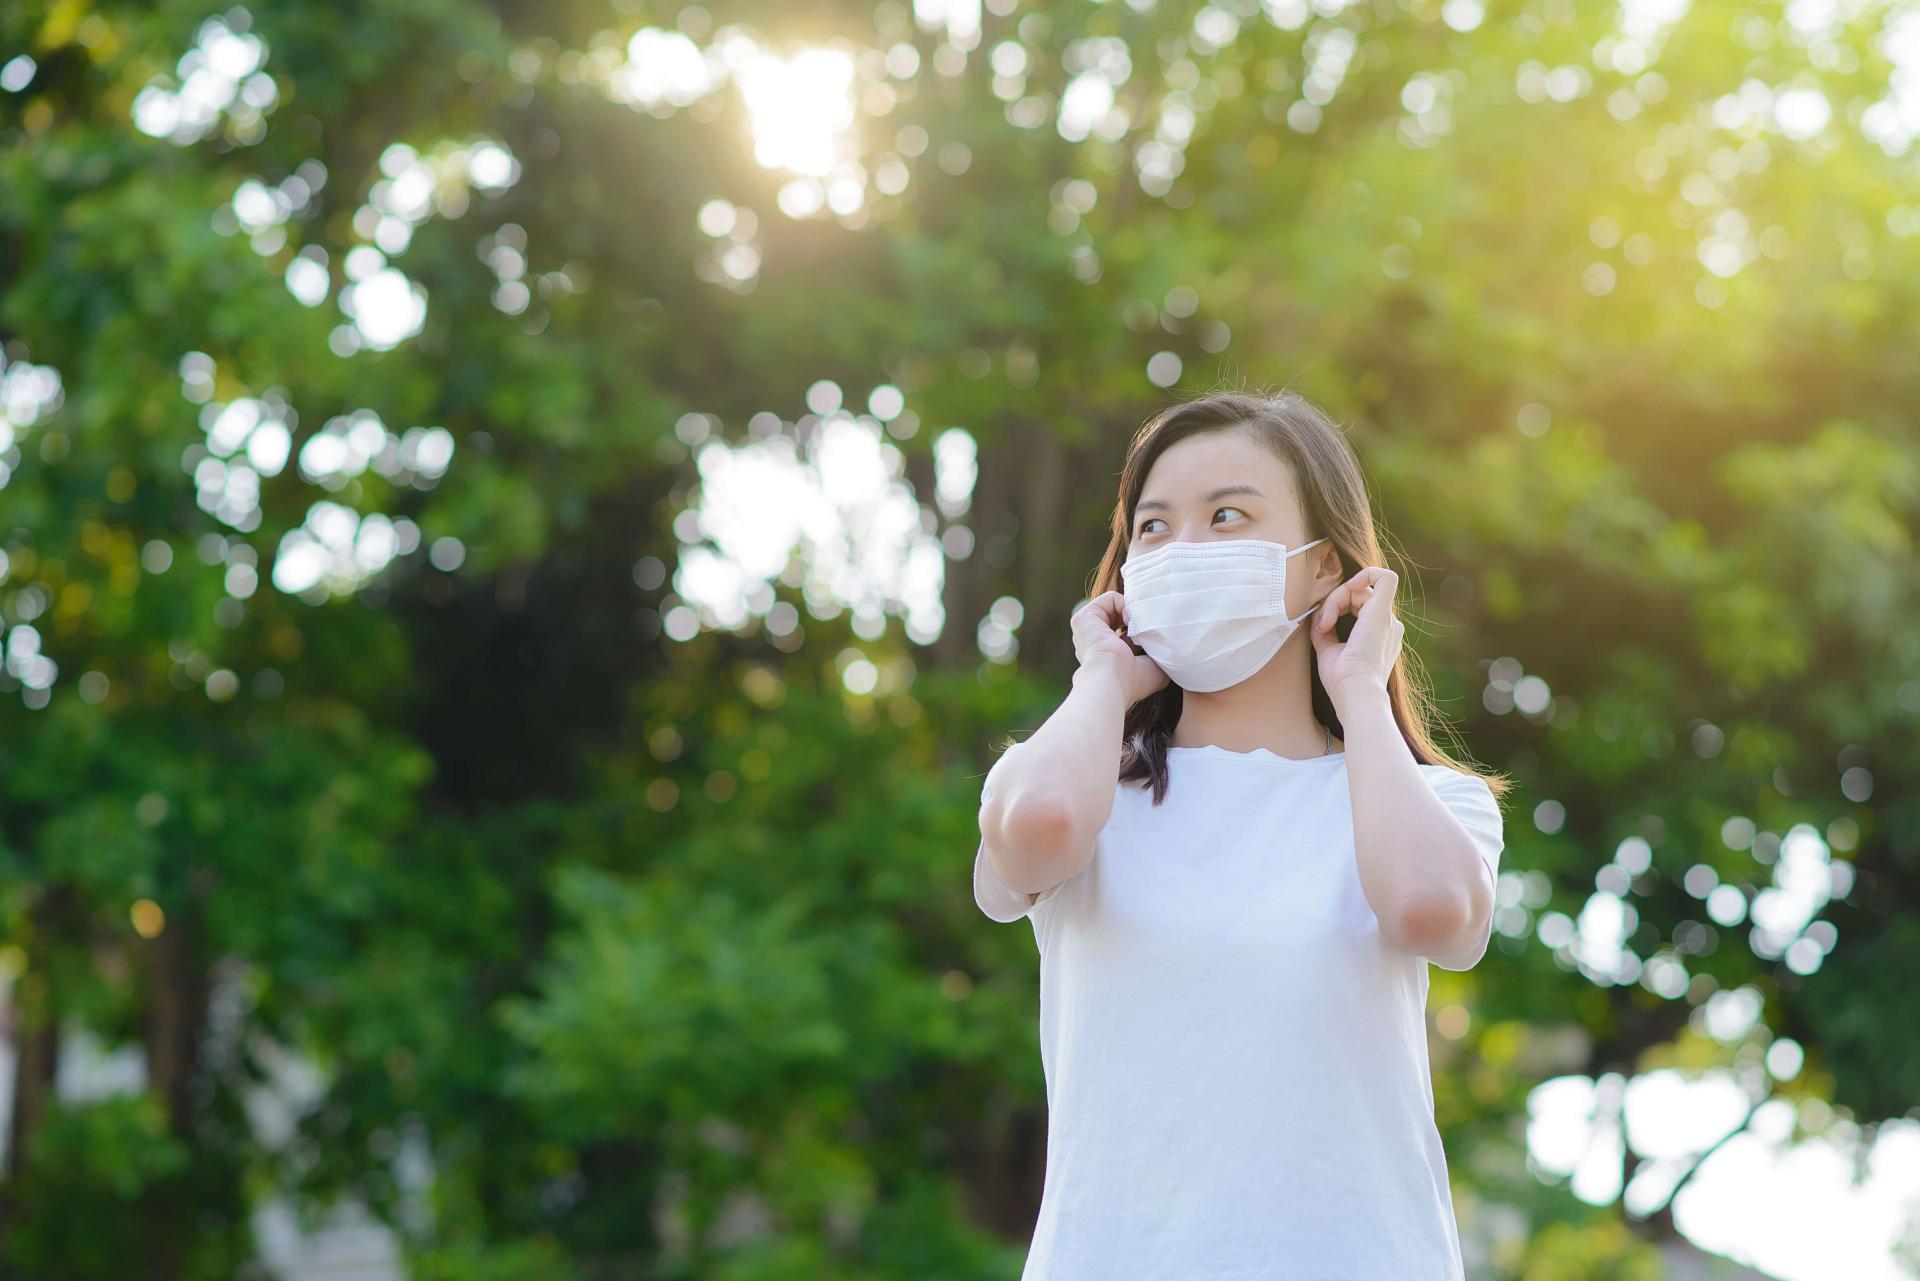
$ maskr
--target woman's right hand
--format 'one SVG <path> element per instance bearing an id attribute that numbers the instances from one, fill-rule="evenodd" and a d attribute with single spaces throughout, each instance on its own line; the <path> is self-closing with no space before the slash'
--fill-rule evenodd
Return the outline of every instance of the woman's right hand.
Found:
<path id="1" fill-rule="evenodd" d="M 1120 633 L 1125 624 L 1125 600 L 1121 592 L 1109 591 L 1096 596 L 1073 613 L 1070 623 L 1075 651 L 1081 668 L 1113 675 L 1126 695 L 1128 707 L 1165 687 L 1170 681 L 1163 669 L 1147 655 L 1136 652 L 1131 642 Z"/>

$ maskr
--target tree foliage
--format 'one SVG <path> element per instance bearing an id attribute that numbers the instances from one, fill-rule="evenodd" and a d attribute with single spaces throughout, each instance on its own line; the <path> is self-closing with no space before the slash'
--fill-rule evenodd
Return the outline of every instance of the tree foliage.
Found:
<path id="1" fill-rule="evenodd" d="M 1920 579 L 1917 575 L 1920 196 L 1892 62 L 1920 15 L 1874 0 L 1819 15 L 1719 0 L 1658 14 L 1564 1 L 990 3 L 972 30 L 965 5 L 282 3 L 250 9 L 59 0 L 0 13 L 0 945 L 18 1055 L 0 1267 L 25 1276 L 233 1275 L 261 1196 L 359 1197 L 394 1225 L 420 1277 L 1013 1277 L 1045 1155 L 1032 950 L 977 915 L 965 882 L 989 746 L 1045 716 L 1073 663 L 1065 621 L 1100 550 L 1126 439 L 1169 396 L 1226 382 L 1297 386 L 1351 432 L 1405 582 L 1410 636 L 1472 755 L 1513 775 L 1499 937 L 1476 971 L 1434 974 L 1433 1003 L 1470 1015 L 1434 1041 L 1436 1098 L 1465 1231 L 1498 1275 L 1651 1277 L 1672 1216 L 1585 1205 L 1524 1160 L 1528 1092 L 1547 1077 L 1729 1069 L 1812 1131 L 1913 1115 L 1920 1029 L 1902 979 L 1920 965 Z M 707 455 L 788 437 L 803 454 L 848 419 L 875 435 L 943 548 L 939 635 L 913 639 L 791 558 L 736 628 L 700 611 L 681 553 L 702 542 Z M 851 110 L 828 182 L 760 155 L 747 57 L 844 50 Z M 144 1054 L 145 1090 L 66 1100 L 53 1087 L 77 1029 Z M 287 1134 L 262 1133 L 247 1108 L 294 1056 L 321 1075 Z M 939 439 L 977 441 L 977 473 L 960 503 L 936 502 Z M 1708 1007 L 1734 991 L 1758 997 L 1754 1026 L 1716 1036 Z M 1012 598 L 1017 645 L 983 656 L 980 621 Z"/>

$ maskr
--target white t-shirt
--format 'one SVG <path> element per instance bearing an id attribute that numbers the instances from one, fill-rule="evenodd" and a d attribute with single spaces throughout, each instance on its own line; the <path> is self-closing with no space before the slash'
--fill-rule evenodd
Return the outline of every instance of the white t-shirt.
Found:
<path id="1" fill-rule="evenodd" d="M 1007 886 L 980 849 L 972 873 L 977 906 L 996 922 L 1029 917 L 1040 952 L 1039 1030 L 1049 1112 L 1043 1198 L 1021 1281 L 1462 1281 L 1463 1269 L 1443 1150 L 1435 1123 L 1424 1014 L 1430 961 L 1385 942 L 1358 879 L 1345 753 L 1302 759 L 1204 746 L 1169 749 L 1169 793 L 1157 808 L 1144 785 L 1117 782 L 1114 806 L 1088 867 L 1033 901 Z M 1472 835 L 1493 876 L 1503 847 L 1502 814 L 1483 779 L 1440 765 L 1421 765 L 1426 780 Z"/>

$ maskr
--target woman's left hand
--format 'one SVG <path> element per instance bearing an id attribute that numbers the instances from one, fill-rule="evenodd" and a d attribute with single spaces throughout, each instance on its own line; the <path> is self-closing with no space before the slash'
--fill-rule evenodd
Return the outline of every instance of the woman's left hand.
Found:
<path id="1" fill-rule="evenodd" d="M 1310 634 L 1317 653 L 1320 680 L 1337 709 L 1351 693 L 1383 695 L 1401 647 L 1405 624 L 1391 612 L 1398 580 L 1396 572 L 1371 565 L 1362 569 L 1330 593 L 1310 619 Z M 1334 628 L 1341 615 L 1352 612 L 1357 619 L 1345 642 L 1338 640 Z"/>

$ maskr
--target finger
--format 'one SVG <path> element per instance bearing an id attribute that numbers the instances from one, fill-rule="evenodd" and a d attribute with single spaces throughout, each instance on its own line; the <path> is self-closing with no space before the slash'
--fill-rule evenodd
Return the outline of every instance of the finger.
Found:
<path id="1" fill-rule="evenodd" d="M 1360 599 L 1355 612 L 1359 613 L 1376 599 L 1387 603 L 1381 607 L 1390 610 L 1397 586 L 1397 576 L 1393 571 L 1378 567 L 1369 567 L 1361 572 L 1368 580 L 1356 590 Z"/>
<path id="2" fill-rule="evenodd" d="M 1357 616 L 1364 611 L 1375 595 L 1373 585 L 1369 582 L 1357 585 L 1352 591 L 1352 603 L 1353 611 Z"/>
<path id="3" fill-rule="evenodd" d="M 1377 566 L 1363 566 L 1347 581 L 1358 587 L 1372 588 L 1389 584 L 1398 578 L 1393 571 Z"/>
<path id="4" fill-rule="evenodd" d="M 1311 628 L 1317 632 L 1326 630 L 1332 618 L 1337 617 L 1337 606 L 1335 600 L 1338 588 L 1329 593 L 1318 605 L 1311 620 Z"/>
<path id="5" fill-rule="evenodd" d="M 1096 644 L 1101 637 L 1113 635 L 1115 630 L 1105 619 L 1101 610 L 1090 603 L 1075 611 L 1070 620 L 1070 633 L 1078 647 L 1082 648 Z"/>
<path id="6" fill-rule="evenodd" d="M 1331 614 L 1325 619 L 1324 626 L 1330 629 L 1344 613 L 1351 613 L 1358 617 L 1371 598 L 1372 592 L 1363 570 L 1336 588 L 1329 601 L 1333 608 Z"/>
<path id="7" fill-rule="evenodd" d="M 1119 592 L 1108 591 L 1095 596 L 1082 607 L 1080 614 L 1096 621 L 1095 625 L 1104 626 L 1110 629 L 1120 621 L 1124 604 L 1123 598 Z"/>
<path id="8" fill-rule="evenodd" d="M 1335 587 L 1324 600 L 1315 621 L 1315 626 L 1324 630 L 1332 626 L 1346 609 L 1351 598 L 1351 579 Z"/>

